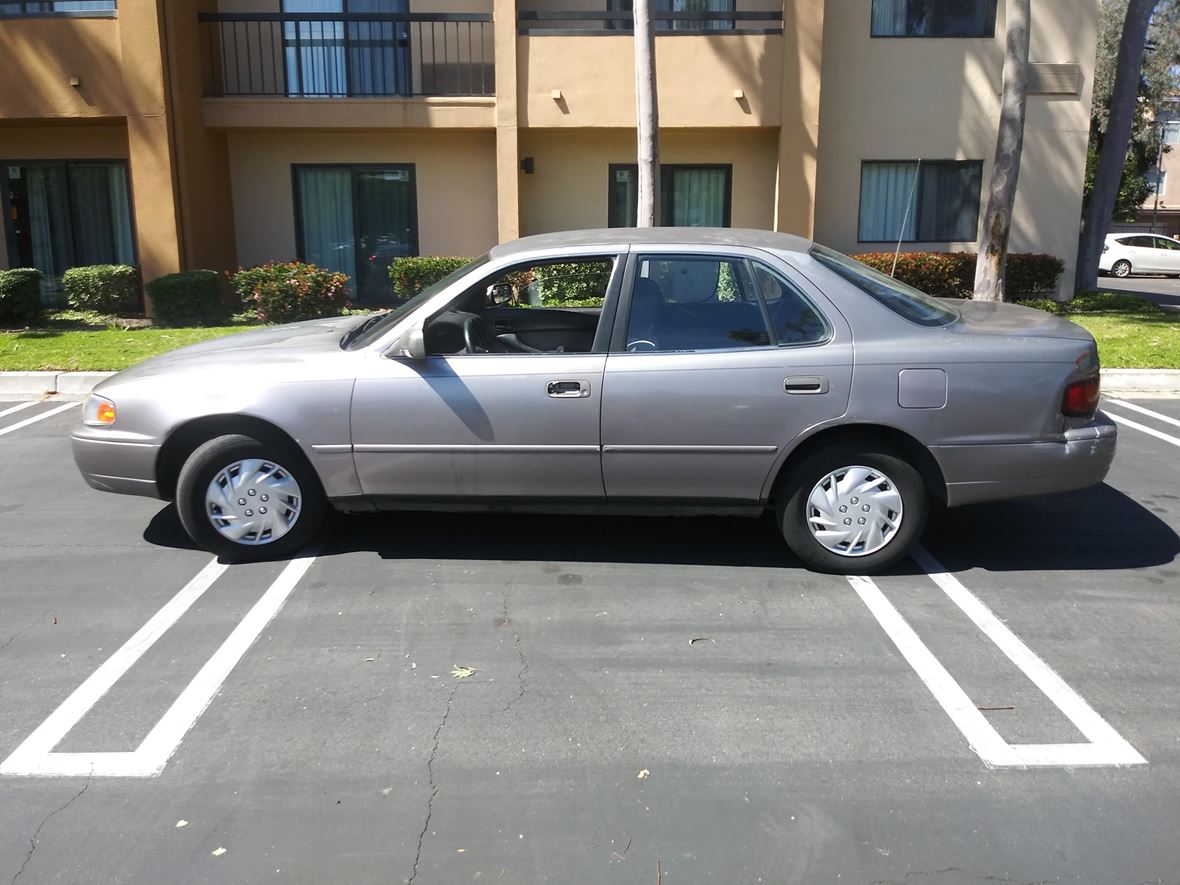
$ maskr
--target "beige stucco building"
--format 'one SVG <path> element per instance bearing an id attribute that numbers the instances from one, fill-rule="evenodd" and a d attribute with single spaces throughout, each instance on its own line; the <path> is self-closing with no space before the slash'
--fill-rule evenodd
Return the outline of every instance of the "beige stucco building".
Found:
<path id="1" fill-rule="evenodd" d="M 0 161 L 7 171 L 0 267 L 34 262 L 51 276 L 74 264 L 133 259 L 148 279 L 185 267 L 227 268 L 296 257 L 344 269 L 366 300 L 385 298 L 384 268 L 397 254 L 473 255 L 505 239 L 545 231 L 630 223 L 634 212 L 635 110 L 629 0 L 63 0 L 1 4 Z M 657 54 L 664 222 L 765 228 L 803 234 L 849 252 L 893 249 L 973 249 L 995 145 L 1004 36 L 1003 3 L 982 0 L 658 0 Z M 1073 278 L 1094 61 L 1098 0 L 1032 0 L 1032 82 L 1011 249 L 1057 254 Z"/>

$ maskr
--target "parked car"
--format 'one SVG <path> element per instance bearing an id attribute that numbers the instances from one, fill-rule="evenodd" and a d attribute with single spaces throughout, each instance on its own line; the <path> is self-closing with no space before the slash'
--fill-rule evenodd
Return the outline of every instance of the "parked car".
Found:
<path id="1" fill-rule="evenodd" d="M 658 228 L 569 232 L 528 238 L 496 247 L 389 313 L 306 322 L 235 335 L 174 351 L 117 374 L 98 385 L 73 436 L 74 456 L 87 482 L 96 489 L 174 499 L 182 524 L 199 545 L 233 561 L 290 556 L 313 537 L 329 504 L 347 512 L 397 508 L 593 510 L 603 512 L 775 514 L 787 545 L 812 569 L 852 573 L 882 569 L 906 554 L 922 535 L 933 498 L 952 506 L 1081 488 L 1102 481 L 1115 454 L 1116 426 L 1098 411 L 1099 359 L 1092 335 L 1062 318 L 1021 306 L 935 299 L 823 246 L 793 236 L 741 229 Z M 544 307 L 504 287 L 536 287 L 544 282 Z"/>
<path id="2" fill-rule="evenodd" d="M 1099 262 L 1099 270 L 1120 277 L 1126 277 L 1134 273 L 1180 276 L 1180 240 L 1160 235 L 1146 234 L 1120 233 L 1122 234 L 1107 234 Z"/>

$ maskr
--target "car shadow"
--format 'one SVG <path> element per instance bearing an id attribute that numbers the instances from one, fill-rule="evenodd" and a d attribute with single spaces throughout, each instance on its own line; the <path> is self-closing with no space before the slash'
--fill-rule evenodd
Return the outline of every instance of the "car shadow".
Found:
<path id="1" fill-rule="evenodd" d="M 772 568 L 803 568 L 783 542 L 771 515 L 757 519 L 725 517 L 560 516 L 500 513 L 461 514 L 407 511 L 377 514 L 332 515 L 320 555 L 326 557 L 367 551 L 389 560 L 430 559 L 509 561 L 606 562 Z M 1136 569 L 1171 563 L 1180 553 L 1180 535 L 1142 505 L 1106 484 L 1079 492 L 940 510 L 933 513 L 923 543 L 936 559 L 953 572 L 979 567 L 991 571 L 1047 571 Z M 142 537 L 154 546 L 198 550 L 182 528 L 174 504 L 168 504 L 153 517 Z M 909 558 L 886 573 L 897 575 L 922 574 Z"/>

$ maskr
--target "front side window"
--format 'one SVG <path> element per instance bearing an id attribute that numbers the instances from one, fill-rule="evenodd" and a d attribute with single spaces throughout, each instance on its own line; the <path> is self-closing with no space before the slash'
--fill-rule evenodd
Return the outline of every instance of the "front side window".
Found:
<path id="1" fill-rule="evenodd" d="M 35 267 L 43 272 L 43 295 L 48 304 L 61 301 L 61 276 L 70 267 L 98 264 L 136 264 L 136 253 L 132 227 L 127 164 L 123 161 L 79 161 L 75 162 L 10 163 L 2 165 L 7 178 L 5 223 L 11 266 Z"/>
<path id="2" fill-rule="evenodd" d="M 872 0 L 871 37 L 991 37 L 994 33 L 996 10 L 996 0 L 894 0 Z"/>
<path id="3" fill-rule="evenodd" d="M 726 349 L 769 346 L 772 342 L 766 309 L 760 300 L 744 260 L 736 257 L 674 256 L 639 256 L 637 264 L 638 274 L 633 287 L 625 346 L 628 352 L 660 352 Z"/>
<path id="4" fill-rule="evenodd" d="M 395 258 L 416 255 L 418 251 L 414 166 L 392 164 L 384 166 L 295 166 L 295 183 L 299 258 L 319 266 L 349 274 L 354 293 L 362 304 L 387 304 L 393 297 L 388 267 Z"/>
<path id="5" fill-rule="evenodd" d="M 958 318 L 958 313 L 938 300 L 908 285 L 875 270 L 847 256 L 826 247 L 814 245 L 809 253 L 813 258 L 896 314 L 919 325 L 928 326 L 941 326 L 950 324 Z"/>
<path id="6" fill-rule="evenodd" d="M 1158 249 L 1171 250 L 1180 250 L 1180 242 L 1164 237 L 1156 237 L 1154 243 L 1154 247 Z"/>
<path id="7" fill-rule="evenodd" d="M 0 2 L 0 16 L 40 15 L 102 13 L 113 13 L 116 9 L 116 0 L 24 0 L 24 2 Z"/>
<path id="8" fill-rule="evenodd" d="M 977 233 L 982 175 L 982 161 L 918 161 L 866 161 L 862 163 L 861 172 L 858 242 L 974 242 Z"/>
<path id="9" fill-rule="evenodd" d="M 660 223 L 665 226 L 728 227 L 730 223 L 730 213 L 732 182 L 732 165 L 683 165 L 667 164 L 660 167 Z M 637 224 L 638 166 L 633 164 L 613 164 L 609 167 L 610 185 L 608 204 L 609 227 L 629 227 Z"/>

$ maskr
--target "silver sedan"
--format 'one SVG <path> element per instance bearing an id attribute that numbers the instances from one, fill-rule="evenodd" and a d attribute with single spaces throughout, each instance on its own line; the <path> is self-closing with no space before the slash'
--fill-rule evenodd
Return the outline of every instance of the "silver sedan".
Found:
<path id="1" fill-rule="evenodd" d="M 1102 481 L 1114 456 L 1117 428 L 1098 411 L 1099 359 L 1092 335 L 1068 321 L 1021 306 L 937 300 L 811 241 L 762 231 L 660 228 L 572 232 L 532 237 L 499 246 L 389 313 L 307 322 L 240 334 L 168 353 L 115 375 L 95 388 L 73 437 L 74 456 L 87 482 L 98 490 L 174 499 L 182 523 L 197 544 L 233 561 L 286 557 L 314 537 L 329 505 L 344 511 L 391 509 L 533 509 L 598 512 L 775 514 L 786 542 L 804 564 L 827 572 L 862 573 L 886 568 L 920 539 L 933 499 L 949 506 L 1077 489 Z"/>

